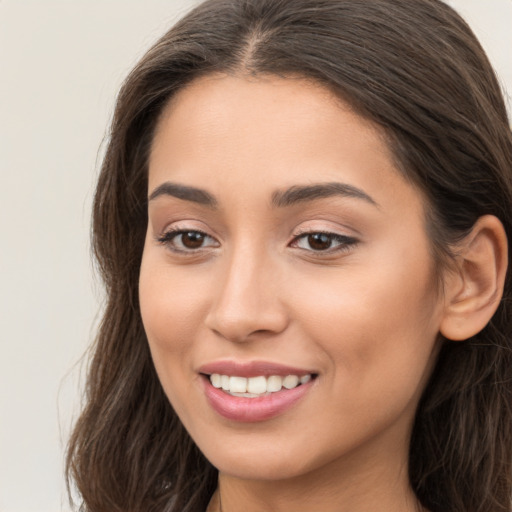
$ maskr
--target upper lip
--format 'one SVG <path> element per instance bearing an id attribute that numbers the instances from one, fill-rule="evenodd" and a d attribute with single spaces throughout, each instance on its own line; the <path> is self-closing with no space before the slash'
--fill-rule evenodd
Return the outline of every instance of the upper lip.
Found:
<path id="1" fill-rule="evenodd" d="M 198 370 L 199 373 L 210 375 L 214 373 L 224 375 L 246 377 L 267 376 L 276 375 L 281 376 L 294 375 L 301 376 L 316 373 L 308 369 L 301 368 L 264 361 L 259 361 L 241 362 L 229 360 L 216 361 L 202 365 Z"/>

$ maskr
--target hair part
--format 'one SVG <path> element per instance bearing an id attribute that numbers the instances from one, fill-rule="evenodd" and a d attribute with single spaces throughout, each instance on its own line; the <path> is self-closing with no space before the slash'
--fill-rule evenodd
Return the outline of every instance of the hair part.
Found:
<path id="1" fill-rule="evenodd" d="M 143 511 L 190 512 L 204 509 L 216 485 L 217 472 L 198 450 L 176 416 L 162 389 L 152 362 L 139 311 L 138 280 L 147 223 L 147 188 L 148 158 L 159 117 L 173 95 L 198 78 L 212 73 L 299 76 L 325 85 L 358 113 L 382 129 L 400 172 L 422 192 L 427 201 L 427 225 L 436 262 L 448 262 L 452 246 L 469 232 L 478 218 L 488 213 L 499 217 L 512 241 L 512 139 L 501 91 L 488 59 L 466 23 L 450 8 L 439 0 L 208 0 L 193 10 L 155 44 L 130 74 L 120 92 L 94 200 L 92 234 L 94 252 L 107 292 L 107 303 L 90 364 L 86 393 L 86 405 L 70 439 L 67 457 L 68 484 L 75 483 L 82 498 L 82 511 Z M 511 512 L 512 487 L 512 341 L 511 278 L 508 270 L 503 299 L 496 314 L 484 331 L 464 342 L 443 342 L 434 372 L 420 402 L 412 434 L 409 467 L 411 484 L 420 502 L 432 512 Z"/>

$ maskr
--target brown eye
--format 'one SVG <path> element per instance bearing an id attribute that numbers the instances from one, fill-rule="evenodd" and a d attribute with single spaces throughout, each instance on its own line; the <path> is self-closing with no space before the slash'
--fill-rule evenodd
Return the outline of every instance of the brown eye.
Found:
<path id="1" fill-rule="evenodd" d="M 218 242 L 212 237 L 200 231 L 194 230 L 179 230 L 172 230 L 159 237 L 158 241 L 172 250 L 176 252 L 193 252 L 202 249 L 214 247 L 219 247 Z"/>
<path id="2" fill-rule="evenodd" d="M 290 246 L 295 247 L 312 252 L 323 252 L 330 253 L 347 250 L 358 242 L 355 238 L 334 233 L 322 232 L 312 232 L 308 233 L 305 233 L 295 238 L 295 239 Z"/>
<path id="3" fill-rule="evenodd" d="M 205 235 L 203 233 L 195 231 L 188 231 L 190 232 L 185 232 L 181 234 L 181 244 L 185 247 L 189 249 L 195 249 L 200 248 L 203 244 L 205 239 Z"/>
<path id="4" fill-rule="evenodd" d="M 312 233 L 307 236 L 307 241 L 311 249 L 320 251 L 329 249 L 332 244 L 332 236 L 328 235 L 324 233 Z"/>

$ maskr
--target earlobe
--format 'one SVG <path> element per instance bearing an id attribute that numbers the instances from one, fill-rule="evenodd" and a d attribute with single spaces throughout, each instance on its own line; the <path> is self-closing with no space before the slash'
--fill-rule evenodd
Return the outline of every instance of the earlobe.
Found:
<path id="1" fill-rule="evenodd" d="M 467 339 L 481 331 L 488 323 L 496 311 L 502 296 L 508 262 L 508 249 L 506 233 L 502 224 L 497 218 L 491 215 L 486 215 L 479 218 L 472 230 L 460 244 L 458 249 L 455 272 L 450 272 L 445 281 L 445 308 L 439 331 L 445 338 L 456 341 Z"/>

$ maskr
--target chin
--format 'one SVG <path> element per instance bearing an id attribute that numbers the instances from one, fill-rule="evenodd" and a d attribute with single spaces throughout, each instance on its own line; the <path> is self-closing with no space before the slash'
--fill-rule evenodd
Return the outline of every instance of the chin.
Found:
<path id="1" fill-rule="evenodd" d="M 274 461 L 267 458 L 262 458 L 260 454 L 260 462 L 254 457 L 250 459 L 242 460 L 233 458 L 222 460 L 220 464 L 213 464 L 221 473 L 237 479 L 256 481 L 279 481 L 291 479 L 298 477 L 305 473 L 305 468 L 302 468 L 297 465 L 287 461 L 279 460 Z"/>
<path id="2" fill-rule="evenodd" d="M 254 432 L 246 432 L 245 435 L 240 435 L 238 440 L 231 440 L 231 442 L 218 442 L 215 446 L 202 443 L 198 446 L 211 464 L 218 469 L 220 473 L 239 479 L 255 481 L 279 481 L 297 478 L 317 469 L 329 462 L 306 452 L 303 438 L 299 440 L 288 439 L 280 444 L 279 439 L 270 437 L 257 439 L 258 435 Z M 329 450 L 330 455 L 333 450 Z"/>

